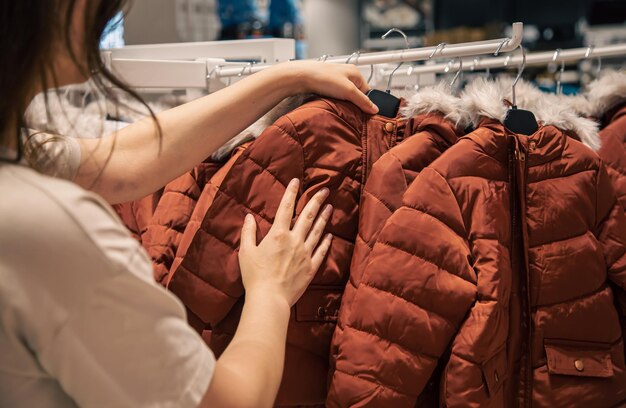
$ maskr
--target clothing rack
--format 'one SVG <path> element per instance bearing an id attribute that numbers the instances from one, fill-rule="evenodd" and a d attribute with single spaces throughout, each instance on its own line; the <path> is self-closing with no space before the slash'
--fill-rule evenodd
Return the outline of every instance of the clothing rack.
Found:
<path id="1" fill-rule="evenodd" d="M 210 43 L 174 44 L 125 47 L 121 49 L 104 51 L 105 63 L 121 78 L 132 87 L 147 89 L 151 88 L 174 89 L 210 89 L 213 82 L 218 81 L 223 86 L 221 79 L 229 79 L 245 76 L 267 69 L 283 59 L 267 58 L 263 55 L 258 58 L 248 58 L 256 45 L 251 41 L 267 41 L 271 43 L 282 39 L 261 40 L 228 41 L 225 47 Z M 350 63 L 358 66 L 427 60 L 433 58 L 456 58 L 479 55 L 492 54 L 498 50 L 505 52 L 513 51 L 521 44 L 523 36 L 523 23 L 513 23 L 511 37 L 492 40 L 454 44 L 444 46 L 415 48 L 388 52 L 359 53 L 343 56 L 329 57 L 323 60 L 328 63 Z M 228 62 L 228 60 L 267 61 L 261 64 Z M 295 57 L 295 44 L 292 59 Z M 281 53 L 281 58 L 288 55 Z"/>
<path id="2" fill-rule="evenodd" d="M 483 59 L 475 58 L 471 60 L 463 60 L 461 68 L 459 61 L 409 67 L 400 69 L 395 72 L 394 76 L 408 75 L 407 76 L 415 75 L 452 73 L 457 72 L 461 69 L 463 71 L 478 71 L 486 69 L 501 68 L 515 68 L 520 66 L 522 62 L 522 57 L 520 52 L 519 54 Z M 567 63 L 576 62 L 587 59 L 589 60 L 621 56 L 626 56 L 626 43 L 599 47 L 584 47 L 580 48 L 531 53 L 526 54 L 525 67 L 529 66 L 546 65 L 552 62 L 559 63 Z M 385 76 L 391 75 L 393 70 L 388 69 L 381 72 Z"/>
<path id="3" fill-rule="evenodd" d="M 207 88 L 207 74 L 212 66 L 223 66 L 234 65 L 241 67 L 243 62 L 277 63 L 287 61 L 295 58 L 295 39 L 253 39 L 251 40 L 241 40 L 164 44 L 136 45 L 102 51 L 102 55 L 106 65 L 128 84 L 134 88 L 155 88 L 172 89 Z"/>
<path id="4" fill-rule="evenodd" d="M 523 38 L 523 23 L 517 22 L 512 24 L 512 33 L 511 38 L 504 38 L 492 40 L 453 44 L 442 46 L 416 48 L 383 52 L 366 53 L 324 58 L 323 61 L 329 63 L 350 63 L 358 66 L 419 61 L 435 58 L 457 58 L 489 54 L 493 54 L 497 51 L 508 52 L 515 50 L 521 43 Z M 221 78 L 235 77 L 259 72 L 271 66 L 267 64 L 261 65 L 249 65 L 243 68 L 218 68 L 212 77 Z"/>

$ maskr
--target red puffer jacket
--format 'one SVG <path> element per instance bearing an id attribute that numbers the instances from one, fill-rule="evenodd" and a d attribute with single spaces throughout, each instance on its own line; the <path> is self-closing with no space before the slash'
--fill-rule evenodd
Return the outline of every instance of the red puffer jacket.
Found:
<path id="1" fill-rule="evenodd" d="M 626 403 L 626 378 L 622 332 L 610 283 L 622 292 L 626 287 L 626 220 L 598 155 L 570 136 L 593 129 L 593 125 L 553 104 L 544 103 L 534 109 L 543 126 L 532 136 L 513 135 L 500 124 L 506 115 L 500 86 L 480 80 L 467 87 L 463 99 L 478 128 L 447 151 L 415 179 L 404 196 L 404 204 L 388 220 L 379 235 L 353 300 L 335 366 L 346 378 L 333 406 L 413 407 L 439 362 L 445 364 L 440 381 L 440 405 L 447 407 L 584 407 L 608 407 Z M 586 133 L 581 139 L 594 138 Z"/>
<path id="2" fill-rule="evenodd" d="M 598 153 L 602 160 L 607 166 L 607 170 L 613 182 L 621 203 L 626 209 L 626 72 L 608 72 L 599 79 L 591 84 L 588 97 L 591 108 L 591 114 L 598 119 L 602 129 L 599 133 L 602 145 Z"/>
<path id="3" fill-rule="evenodd" d="M 179 265 L 172 269 L 168 288 L 180 298 L 190 311 L 190 320 L 204 322 L 205 328 L 211 331 L 210 346 L 219 355 L 229 343 L 238 323 L 244 294 L 237 257 L 241 227 L 246 213 L 254 214 L 260 229 L 259 239 L 268 232 L 286 185 L 293 178 L 301 178 L 301 190 L 296 211 L 299 213 L 315 192 L 326 186 L 331 191 L 328 200 L 336 209 L 327 229 L 335 236 L 326 260 L 307 291 L 294 307 L 288 331 L 285 373 L 277 401 L 278 405 L 310 405 L 323 404 L 326 396 L 329 346 L 348 272 L 357 230 L 361 190 L 373 163 L 386 151 L 414 133 L 418 125 L 415 119 L 400 116 L 391 119 L 365 115 L 350 103 L 318 98 L 284 116 L 266 130 L 237 160 L 207 208 L 201 227 L 180 251 Z"/>
<path id="4" fill-rule="evenodd" d="M 143 235 L 146 233 L 148 226 L 160 199 L 163 193 L 163 189 L 160 190 L 141 199 L 135 201 L 117 204 L 112 206 L 133 237 L 134 238 L 141 243 L 143 242 Z"/>
<path id="5" fill-rule="evenodd" d="M 226 173 L 244 146 L 249 145 L 249 141 L 259 136 L 263 130 L 281 116 L 302 103 L 304 96 L 299 95 L 284 100 L 267 114 L 224 145 L 209 158 L 191 170 L 172 181 L 158 192 L 139 200 L 114 207 L 134 237 L 141 242 L 153 260 L 154 276 L 156 281 L 163 284 L 172 264 L 184 231 L 196 229 L 196 223 L 190 222 L 192 213 L 201 197 L 206 201 L 210 195 L 205 191 L 220 185 L 216 180 L 224 177 L 215 175 L 219 171 Z"/>
<path id="6" fill-rule="evenodd" d="M 335 394 L 341 394 L 343 385 L 346 381 L 340 372 L 335 373 L 333 368 L 335 363 L 337 348 L 340 343 L 343 330 L 342 322 L 350 310 L 350 305 L 380 229 L 392 213 L 401 206 L 403 194 L 419 172 L 429 165 L 462 136 L 467 122 L 461 112 L 460 99 L 450 94 L 447 84 L 442 83 L 436 87 L 423 89 L 410 100 L 407 109 L 433 112 L 421 115 L 415 119 L 418 124 L 417 133 L 384 154 L 373 166 L 361 196 L 358 232 L 350 268 L 350 275 L 344 291 L 338 320 L 331 346 L 331 375 L 327 405 L 336 404 Z"/>
<path id="7" fill-rule="evenodd" d="M 143 235 L 142 243 L 153 261 L 153 273 L 156 281 L 163 284 L 173 260 L 183 232 L 187 225 L 192 213 L 204 187 L 218 170 L 222 167 L 223 163 L 207 160 L 168 184 L 166 186 Z"/>

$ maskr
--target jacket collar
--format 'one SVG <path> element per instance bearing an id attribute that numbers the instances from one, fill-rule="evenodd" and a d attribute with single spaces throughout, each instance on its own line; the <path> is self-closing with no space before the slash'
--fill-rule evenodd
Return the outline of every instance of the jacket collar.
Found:
<path id="1" fill-rule="evenodd" d="M 408 98 L 405 106 L 400 111 L 401 116 L 407 119 L 421 115 L 435 114 L 437 113 L 443 116 L 443 118 L 451 122 L 455 127 L 464 128 L 469 124 L 469 118 L 465 113 L 460 99 L 452 94 L 449 86 L 444 83 L 440 83 L 434 86 L 423 88 L 409 98 Z"/>
<path id="2" fill-rule="evenodd" d="M 613 108 L 606 112 L 603 117 L 601 122 L 605 126 L 617 120 L 626 115 L 626 99 L 621 103 L 620 103 Z"/>
<path id="3" fill-rule="evenodd" d="M 559 103 L 556 96 L 544 93 L 521 79 L 516 86 L 517 102 L 518 108 L 532 111 L 540 124 L 541 139 L 545 141 L 546 136 L 544 128 L 553 128 L 576 138 L 589 147 L 595 150 L 600 148 L 600 140 L 598 134 L 598 125 L 593 121 L 583 117 L 571 111 L 568 106 Z M 503 123 L 506 117 L 509 108 L 506 104 L 510 99 L 512 80 L 508 78 L 499 79 L 494 81 L 489 81 L 483 78 L 478 78 L 467 86 L 461 97 L 461 101 L 474 126 L 478 126 L 483 118 L 487 118 Z M 542 153 L 549 155 L 548 151 Z"/>
<path id="4" fill-rule="evenodd" d="M 590 115 L 597 118 L 601 118 L 610 110 L 626 100 L 626 72 L 614 71 L 605 71 L 601 77 L 590 84 L 587 96 L 589 103 L 589 111 Z"/>
<path id="5" fill-rule="evenodd" d="M 425 117 L 417 118 L 424 115 L 441 114 L 446 121 L 450 121 L 456 128 L 463 129 L 470 121 L 463 111 L 460 99 L 452 94 L 448 86 L 444 83 L 431 87 L 427 87 L 422 89 L 402 102 L 401 108 L 396 118 L 391 119 L 374 116 L 373 118 L 382 123 L 390 121 L 400 122 L 413 119 L 418 123 L 407 124 L 407 131 L 414 133 L 418 131 L 420 127 L 428 123 L 421 123 Z M 234 149 L 242 144 L 255 139 L 267 128 L 284 115 L 294 110 L 310 99 L 311 95 L 298 95 L 286 99 L 257 121 L 226 143 L 211 156 L 212 160 L 222 161 L 229 157 Z"/>

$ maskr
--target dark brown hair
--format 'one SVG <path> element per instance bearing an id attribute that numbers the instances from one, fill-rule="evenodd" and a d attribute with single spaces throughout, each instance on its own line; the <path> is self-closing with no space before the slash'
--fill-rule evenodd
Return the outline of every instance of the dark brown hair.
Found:
<path id="1" fill-rule="evenodd" d="M 30 102 L 34 85 L 39 81 L 42 89 L 56 88 L 58 83 L 54 74 L 49 68 L 59 47 L 66 47 L 72 59 L 84 77 L 90 77 L 98 90 L 107 98 L 115 103 L 119 103 L 119 96 L 110 85 L 122 90 L 143 104 L 154 118 L 153 112 L 142 100 L 140 96 L 112 74 L 106 67 L 100 55 L 100 41 L 107 25 L 120 11 L 125 11 L 128 2 L 124 0 L 86 0 L 86 10 L 84 22 L 84 41 L 80 46 L 84 56 L 78 57 L 72 47 L 71 24 L 78 0 L 0 0 L 0 146 L 6 145 L 11 138 L 16 138 L 18 146 L 18 161 L 23 149 L 19 134 L 21 129 L 25 126 L 23 115 Z"/>

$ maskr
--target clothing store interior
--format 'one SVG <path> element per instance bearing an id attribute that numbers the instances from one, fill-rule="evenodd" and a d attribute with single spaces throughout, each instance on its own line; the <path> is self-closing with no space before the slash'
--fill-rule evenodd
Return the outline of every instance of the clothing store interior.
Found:
<path id="1" fill-rule="evenodd" d="M 603 408 L 626 406 L 626 0 L 184 0 L 0 0 L 2 48 L 0 130 L 0 407 L 382 407 Z"/>

